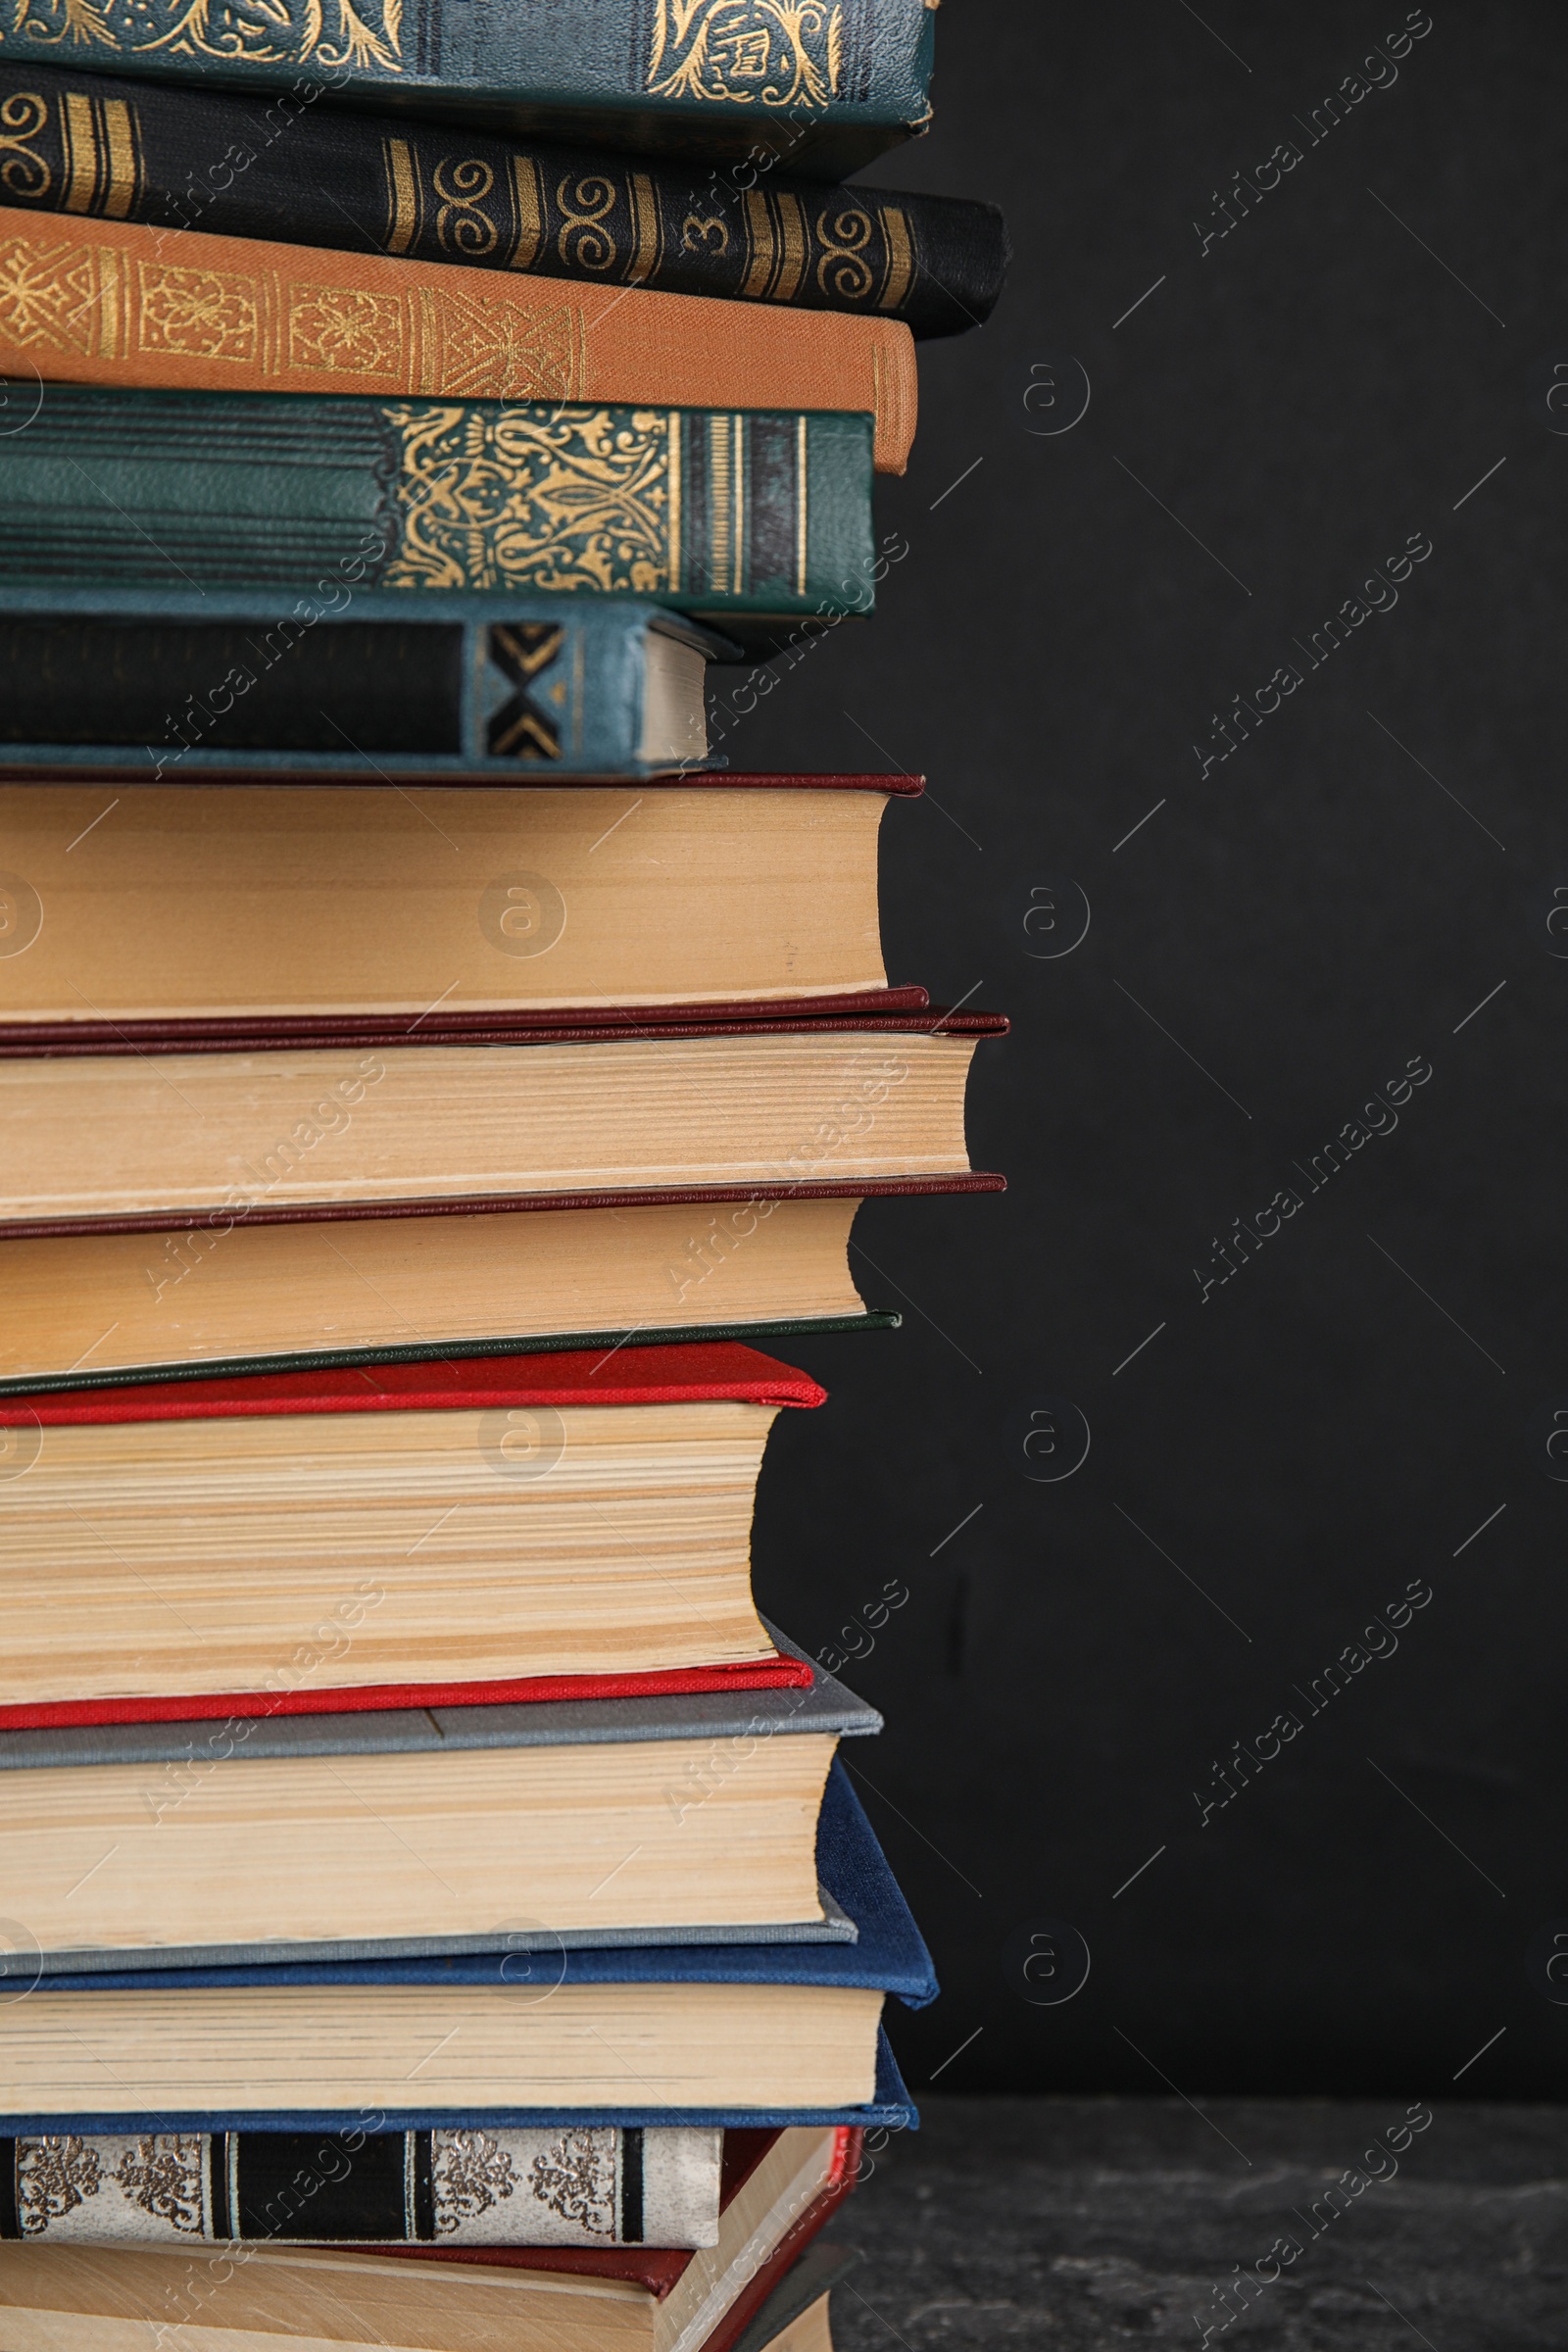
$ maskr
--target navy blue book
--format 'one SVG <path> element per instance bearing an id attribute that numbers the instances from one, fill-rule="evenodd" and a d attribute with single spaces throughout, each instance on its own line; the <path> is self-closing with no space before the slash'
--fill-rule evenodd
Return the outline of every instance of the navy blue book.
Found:
<path id="1" fill-rule="evenodd" d="M 933 1964 L 841 1763 L 834 1765 L 822 1805 L 817 1861 L 826 1887 L 857 1928 L 856 1941 L 537 1949 L 413 1960 L 120 1970 L 48 1977 L 5 2009 L 0 2127 L 7 2134 L 359 2131 L 822 2124 L 909 2127 L 916 2119 L 880 2026 L 887 1995 L 918 2008 L 937 1996 Z"/>

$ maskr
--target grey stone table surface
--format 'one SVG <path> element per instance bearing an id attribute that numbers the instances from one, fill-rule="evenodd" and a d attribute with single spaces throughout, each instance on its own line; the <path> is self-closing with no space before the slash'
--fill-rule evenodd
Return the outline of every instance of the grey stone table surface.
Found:
<path id="1" fill-rule="evenodd" d="M 1359 2102 L 1202 2099 L 1200 2113 L 1175 2099 L 930 2099 L 919 2130 L 873 2151 L 862 2182 L 829 2233 L 864 2258 L 832 2299 L 836 2352 L 962 2352 L 995 2345 L 1010 2352 L 1096 2352 L 1124 2345 L 1242 2344 L 1261 2352 L 1564 2352 L 1568 2345 L 1568 2107 L 1414 2102 L 1396 2096 Z"/>

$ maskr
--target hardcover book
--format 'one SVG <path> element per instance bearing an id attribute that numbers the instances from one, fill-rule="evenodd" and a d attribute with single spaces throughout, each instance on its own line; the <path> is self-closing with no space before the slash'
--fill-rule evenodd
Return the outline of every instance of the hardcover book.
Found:
<path id="1" fill-rule="evenodd" d="M 825 1792 L 816 1859 L 826 1886 L 857 1926 L 856 1940 L 555 1948 L 351 1962 L 273 1960 L 251 1966 L 101 1968 L 35 1976 L 26 1997 L 10 2001 L 1 2028 L 0 2112 L 14 2136 L 184 2132 L 503 2129 L 909 2122 L 908 2104 L 879 2027 L 886 1995 L 922 2007 L 937 1993 L 929 1957 L 841 1765 Z"/>
<path id="2" fill-rule="evenodd" d="M 921 990 L 887 991 L 878 914 L 878 836 L 890 799 L 919 795 L 918 782 L 887 776 L 700 773 L 632 794 L 623 786 L 441 785 L 411 797 L 373 772 L 336 785 L 166 783 L 116 798 L 83 783 L 0 783 L 0 1050 L 127 1034 L 137 1041 L 333 1033 L 345 1019 L 376 1027 L 387 1042 L 489 1013 L 558 1012 L 567 1028 L 680 1004 L 705 1013 L 924 1010 Z"/>
<path id="3" fill-rule="evenodd" d="M 324 2352 L 323 2308 L 330 2314 L 331 2345 L 359 2352 L 516 2352 L 519 2344 L 549 2344 L 552 2352 L 829 2352 L 825 2296 L 846 2266 L 843 2257 L 818 2257 L 812 2241 L 856 2182 L 861 2133 L 843 2128 L 741 2132 L 727 2155 L 717 2243 L 706 2250 L 465 2248 L 440 2246 L 307 2250 L 257 2243 L 236 2250 L 237 2259 L 192 2262 L 192 2251 L 24 2242 L 0 2245 L 0 2303 L 20 2340 L 57 2352 L 102 2352 L 111 2344 L 180 2336 L 210 2352 L 259 2352 L 268 2345 Z M 55 2176 L 74 2189 L 85 2175 L 86 2142 L 70 2136 L 51 2151 Z M 271 2202 L 288 2212 L 311 2190 L 328 2158 L 318 2154 Z M 471 2200 L 490 2192 L 483 2167 L 469 2170 L 463 2186 Z M 581 2174 L 567 2162 L 558 2196 L 582 2193 Z"/>
<path id="4" fill-rule="evenodd" d="M 215 1232 L 229 1223 L 434 1203 L 517 1206 L 530 1200 L 616 1208 L 655 1196 L 808 1190 L 853 1195 L 933 1179 L 949 1189 L 969 1176 L 962 1110 L 970 1061 L 980 1039 L 1004 1033 L 1005 1022 L 984 1012 L 933 1010 L 592 1026 L 564 1032 L 499 1017 L 483 1032 L 421 1027 L 418 1043 L 359 1042 L 344 1023 L 338 1048 L 243 1037 L 146 1045 L 103 1027 L 74 1050 L 11 1047 L 0 1058 L 0 1127 L 8 1142 L 0 1182 L 0 1239 L 81 1229 L 177 1229 L 202 1216 Z"/>
<path id="5" fill-rule="evenodd" d="M 466 403 L 208 392 L 112 391 L 51 383 L 39 387 L 26 430 L 0 439 L 0 577 L 21 583 L 138 581 L 161 587 L 311 588 L 341 564 L 366 588 L 643 596 L 715 619 L 868 612 L 877 568 L 871 538 L 871 420 L 864 416 Z"/>
<path id="6" fill-rule="evenodd" d="M 699 2248 L 718 2242 L 725 2133 L 715 2129 L 641 2129 L 601 2126 L 563 2131 L 452 2131 L 314 2134 L 263 2131 L 137 2135 L 0 2136 L 0 2238 L 53 2244 L 150 2246 L 233 2241 L 283 2243 L 418 2242 L 462 2249 L 483 2246 Z"/>
<path id="7" fill-rule="evenodd" d="M 858 1930 L 827 1879 L 844 1871 L 848 1791 L 829 1772 L 838 1741 L 874 1736 L 882 1719 L 779 1636 L 779 1657 L 794 1671 L 762 1690 L 713 1688 L 685 1697 L 537 1696 L 527 1704 L 388 1706 L 327 1714 L 274 1705 L 267 1691 L 212 1729 L 135 1715 L 0 1733 L 7 1813 L 0 1834 L 7 1874 L 36 1899 L 12 1978 L 304 1961 L 435 1960 L 486 1953 L 505 1984 L 554 1982 L 565 1949 L 855 1942 Z M 100 1888 L 76 1903 L 40 1838 L 98 1842 Z"/>
<path id="8" fill-rule="evenodd" d="M 903 472 L 914 431 L 916 388 L 912 336 L 899 321 L 823 313 L 806 322 L 780 308 L 574 281 L 479 274 L 463 267 L 6 208 L 0 209 L 0 373 L 47 380 L 245 393 L 338 394 L 692 409 L 858 412 L 872 416 L 877 470 Z"/>
<path id="9" fill-rule="evenodd" d="M 80 48 L 100 72 L 157 74 L 178 83 L 297 92 L 324 88 L 346 100 L 521 133 L 759 162 L 786 156 L 797 171 L 838 178 L 927 124 L 933 42 L 930 0 L 813 0 L 784 10 L 760 0 L 512 0 L 504 11 L 466 7 L 449 0 L 336 0 L 256 16 L 236 0 L 93 0 L 89 14 L 66 0 L 24 0 L 16 37 L 28 46 Z"/>
<path id="10" fill-rule="evenodd" d="M 764 1444 L 778 1409 L 819 1406 L 825 1393 L 808 1377 L 741 1346 L 722 1343 L 688 1348 L 546 1353 L 77 1391 L 0 1402 L 18 1473 L 0 1483 L 0 1725 L 179 1718 L 192 1698 L 205 1714 L 266 1712 L 272 1696 L 318 1709 L 480 1703 L 606 1690 L 697 1689 L 808 1681 L 808 1669 L 782 1663 L 750 1595 L 750 1531 Z"/>
<path id="11" fill-rule="evenodd" d="M 990 204 L 863 186 L 825 186 L 778 172 L 719 172 L 687 163 L 500 140 L 401 115 L 349 112 L 322 101 L 328 85 L 305 81 L 271 99 L 108 77 L 30 60 L 0 64 L 0 117 L 8 142 L 7 202 L 52 211 L 553 277 L 899 318 L 918 337 L 956 333 L 987 318 L 1000 291 L 1008 254 L 1002 215 Z"/>
<path id="12" fill-rule="evenodd" d="M 178 1380 L 473 1355 L 680 1345 L 726 1338 L 763 1342 L 834 1331 L 896 1329 L 898 1314 L 864 1306 L 848 1258 L 858 1195 L 777 1186 L 614 1205 L 519 1208 L 266 1223 L 238 1214 L 212 1221 L 169 1220 L 169 1230 L 89 1231 L 0 1241 L 0 1396 L 37 1395 L 138 1378 Z M 954 1178 L 867 1188 L 911 1192 L 1000 1188 L 1000 1178 Z M 0 1430 L 0 1473 L 25 1440 L 24 1424 Z"/>
<path id="13" fill-rule="evenodd" d="M 636 776 L 707 763 L 704 673 L 722 644 L 689 620 L 624 598 L 366 590 L 358 568 L 382 543 L 369 531 L 361 556 L 332 564 L 310 591 L 0 586 L 0 778 L 74 771 L 157 783 L 237 776 L 516 781 L 519 777 Z"/>

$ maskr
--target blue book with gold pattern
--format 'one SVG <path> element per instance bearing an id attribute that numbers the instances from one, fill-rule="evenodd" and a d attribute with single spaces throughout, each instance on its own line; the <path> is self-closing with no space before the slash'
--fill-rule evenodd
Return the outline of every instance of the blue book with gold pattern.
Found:
<path id="1" fill-rule="evenodd" d="M 142 390 L 51 383 L 11 389 L 10 404 L 25 428 L 0 434 L 0 582 L 308 589 L 348 562 L 363 588 L 644 596 L 679 611 L 780 618 L 869 610 L 873 598 L 872 424 L 869 416 Z"/>
<path id="2" fill-rule="evenodd" d="M 787 157 L 792 171 L 838 178 L 927 125 L 933 40 L 933 0 L 15 0 L 8 34 L 22 54 L 187 82 L 296 92 L 325 87 L 337 97 L 542 136 L 591 138 L 618 146 L 763 163 Z"/>

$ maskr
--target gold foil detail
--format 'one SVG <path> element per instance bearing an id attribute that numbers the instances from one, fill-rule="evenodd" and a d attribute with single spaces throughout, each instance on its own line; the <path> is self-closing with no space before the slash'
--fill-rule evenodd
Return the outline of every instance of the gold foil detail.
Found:
<path id="1" fill-rule="evenodd" d="M 731 532 L 730 512 L 733 494 L 730 466 L 729 418 L 720 415 L 709 417 L 710 583 L 713 594 L 729 593 L 728 556 Z"/>
<path id="2" fill-rule="evenodd" d="M 604 174 L 583 174 L 573 183 L 571 174 L 563 175 L 555 196 L 564 220 L 556 240 L 558 256 L 567 268 L 600 274 L 612 269 L 619 256 L 615 234 L 604 224 L 617 204 L 618 192 L 614 180 Z"/>
<path id="3" fill-rule="evenodd" d="M 629 174 L 629 194 L 633 227 L 633 250 L 631 262 L 626 273 L 626 283 L 644 283 L 657 265 L 660 253 L 661 237 L 660 212 L 651 180 L 646 173 L 634 172 Z"/>
<path id="4" fill-rule="evenodd" d="M 379 295 L 364 289 L 297 282 L 288 287 L 287 331 L 287 367 L 328 372 L 399 376 L 406 368 L 405 306 L 399 297 Z"/>
<path id="5" fill-rule="evenodd" d="M 65 157 L 65 211 L 84 216 L 91 210 L 97 175 L 97 154 L 90 99 L 69 90 L 65 95 L 61 115 L 61 127 Z"/>
<path id="6" fill-rule="evenodd" d="M 394 256 L 407 255 L 416 230 L 418 215 L 417 187 L 411 147 L 405 139 L 389 138 L 383 143 L 388 181 L 389 209 L 384 250 Z"/>
<path id="7" fill-rule="evenodd" d="M 15 0 L 15 34 L 25 42 L 47 46 L 109 47 L 129 61 L 159 54 L 211 58 L 226 66 L 282 65 L 401 73 L 401 0 Z"/>
<path id="8" fill-rule="evenodd" d="M 525 270 L 532 267 L 544 237 L 541 190 L 537 169 L 532 159 L 525 154 L 514 153 L 512 160 L 516 220 L 516 234 L 509 265 L 514 270 Z"/>
<path id="9" fill-rule="evenodd" d="M 740 593 L 744 576 L 745 480 L 745 419 L 737 413 L 730 419 L 733 455 L 732 466 L 732 550 L 731 592 Z"/>
<path id="10" fill-rule="evenodd" d="M 896 311 L 906 298 L 914 271 L 914 254 L 906 215 L 899 207 L 887 206 L 882 209 L 882 221 L 888 252 L 888 270 L 877 307 L 884 312 Z"/>
<path id="11" fill-rule="evenodd" d="M 668 593 L 679 594 L 683 584 L 683 531 L 682 477 L 683 454 L 682 413 L 673 409 L 667 416 L 668 518 L 667 536 Z"/>
<path id="12" fill-rule="evenodd" d="M 829 106 L 842 79 L 843 9 L 824 0 L 658 0 L 645 84 L 650 94 L 677 102 L 700 101 L 745 107 L 815 109 Z"/>
<path id="13" fill-rule="evenodd" d="M 136 120 L 127 102 L 107 97 L 100 102 L 107 154 L 107 182 L 100 212 L 109 219 L 127 219 L 140 186 L 141 174 Z"/>
<path id="14" fill-rule="evenodd" d="M 516 408 L 486 414 L 444 403 L 388 407 L 385 413 L 401 440 L 401 460 L 396 491 L 404 515 L 402 540 L 384 575 L 384 585 L 406 588 L 517 589 L 656 595 L 677 585 L 678 416 L 666 411 L 563 407 L 541 416 Z"/>
<path id="15" fill-rule="evenodd" d="M 771 219 L 765 196 L 760 189 L 747 190 L 745 204 L 751 258 L 742 292 L 745 298 L 760 299 L 765 293 L 774 269 L 776 247 Z"/>
<path id="16" fill-rule="evenodd" d="M 135 267 L 137 317 L 136 348 L 142 353 L 196 356 L 205 361 L 254 366 L 262 354 L 262 314 L 257 281 L 237 274 L 138 262 Z"/>
<path id="17" fill-rule="evenodd" d="M 567 303 L 521 303 L 512 292 L 420 287 L 388 294 L 340 283 L 284 282 L 272 271 L 246 273 L 149 262 L 113 246 L 53 242 L 34 230 L 0 240 L 0 347 L 63 359 L 117 359 L 140 354 L 242 365 L 274 381 L 318 374 L 380 377 L 376 390 L 437 393 L 468 399 L 562 400 L 580 398 L 584 367 L 583 320 Z"/>
<path id="18" fill-rule="evenodd" d="M 0 190 L 7 199 L 41 200 L 49 194 L 54 175 L 50 164 L 26 143 L 45 129 L 49 111 L 46 101 L 36 93 L 16 91 L 0 105 Z"/>
<path id="19" fill-rule="evenodd" d="M 770 290 L 770 299 L 780 302 L 792 302 L 798 290 L 808 262 L 808 234 L 804 212 L 798 198 L 782 190 L 774 192 L 781 232 L 782 255 L 776 279 Z"/>
<path id="20" fill-rule="evenodd" d="M 444 251 L 454 252 L 471 261 L 490 255 L 499 242 L 498 229 L 480 208 L 493 191 L 496 179 L 493 168 L 481 159 L 469 158 L 455 162 L 444 158 L 432 172 L 432 186 L 440 204 L 436 221 L 437 242 Z"/>
<path id="21" fill-rule="evenodd" d="M 819 291 L 842 302 L 860 302 L 870 295 L 874 284 L 874 271 L 865 256 L 873 235 L 872 220 L 864 210 L 850 205 L 835 213 L 825 208 L 816 221 L 816 233 L 823 247 L 814 273 Z"/>

